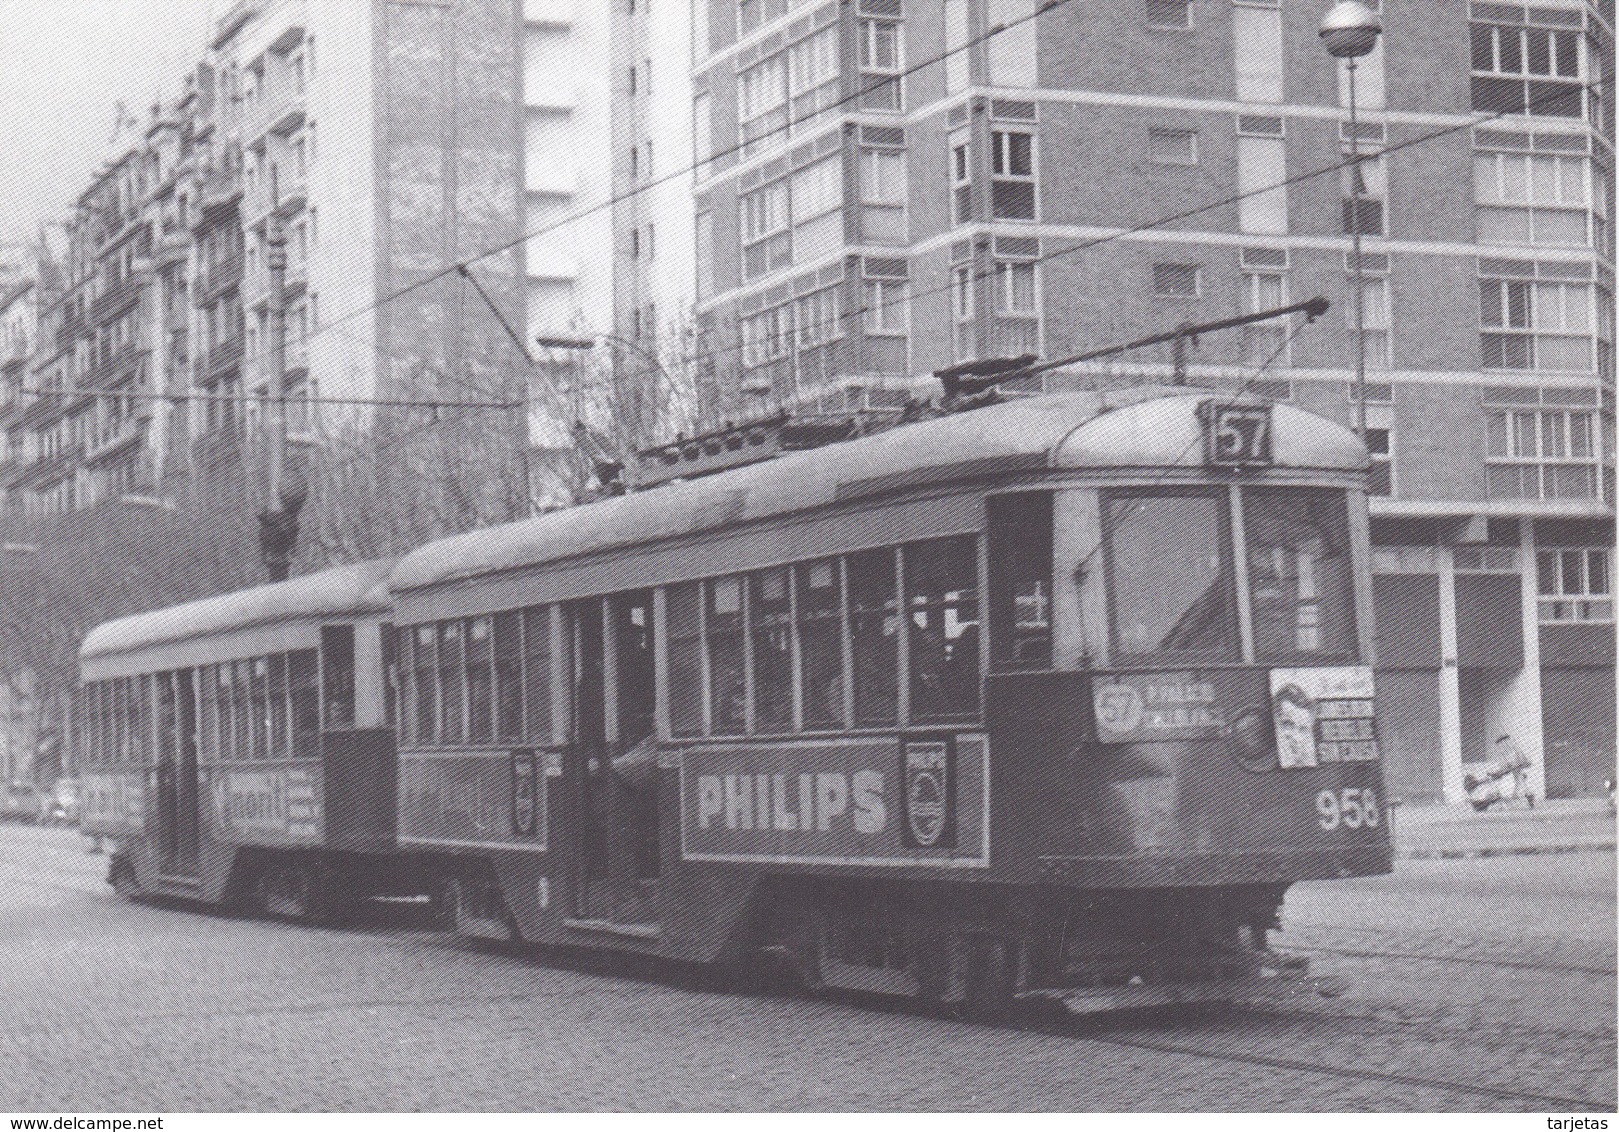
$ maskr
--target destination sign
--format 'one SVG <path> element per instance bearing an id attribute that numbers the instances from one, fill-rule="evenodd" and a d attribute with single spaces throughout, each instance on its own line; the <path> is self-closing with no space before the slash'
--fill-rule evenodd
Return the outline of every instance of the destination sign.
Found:
<path id="1" fill-rule="evenodd" d="M 1162 672 L 1142 674 L 1128 674 L 1095 681 L 1092 691 L 1098 742 L 1113 743 L 1211 738 L 1222 734 L 1228 721 L 1214 683 L 1193 672 Z"/>

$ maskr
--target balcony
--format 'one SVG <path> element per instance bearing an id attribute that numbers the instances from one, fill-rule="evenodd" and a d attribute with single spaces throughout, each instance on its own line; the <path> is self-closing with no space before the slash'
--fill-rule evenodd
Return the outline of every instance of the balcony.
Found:
<path id="1" fill-rule="evenodd" d="M 296 89 L 289 76 L 266 79 L 253 101 L 243 103 L 243 139 L 251 144 L 271 133 L 286 137 L 303 124 L 305 114 L 304 93 Z"/>
<path id="2" fill-rule="evenodd" d="M 84 456 L 85 463 L 97 462 L 120 452 L 141 438 L 143 434 L 143 422 L 131 416 L 111 424 L 89 439 Z"/>
<path id="3" fill-rule="evenodd" d="M 241 338 L 232 338 L 216 344 L 205 355 L 199 356 L 197 370 L 206 374 L 211 382 L 220 376 L 238 370 L 244 353 Z"/>
<path id="4" fill-rule="evenodd" d="M 93 324 L 100 325 L 121 314 L 140 300 L 141 282 L 135 275 L 129 275 L 118 280 L 103 290 L 91 303 L 90 319 Z"/>
<path id="5" fill-rule="evenodd" d="M 208 301 L 240 285 L 243 274 L 243 260 L 240 255 L 230 254 L 202 266 L 195 288 L 197 304 L 202 305 Z"/>
<path id="6" fill-rule="evenodd" d="M 223 214 L 240 199 L 242 192 L 241 179 L 236 173 L 217 169 L 206 174 L 201 181 L 193 228 L 202 229 L 224 218 Z"/>

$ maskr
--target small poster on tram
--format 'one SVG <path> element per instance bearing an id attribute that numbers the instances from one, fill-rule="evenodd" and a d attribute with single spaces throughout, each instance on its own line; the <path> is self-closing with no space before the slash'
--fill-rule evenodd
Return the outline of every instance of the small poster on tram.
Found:
<path id="1" fill-rule="evenodd" d="M 1333 762 L 1376 761 L 1378 754 L 1373 717 L 1374 691 L 1372 671 L 1366 665 L 1316 668 L 1280 668 L 1270 670 L 1270 688 L 1279 764 L 1284 769 L 1310 767 Z"/>

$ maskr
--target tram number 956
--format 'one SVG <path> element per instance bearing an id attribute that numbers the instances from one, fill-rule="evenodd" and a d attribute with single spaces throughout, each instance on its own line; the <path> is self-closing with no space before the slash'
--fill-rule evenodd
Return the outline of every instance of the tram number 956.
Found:
<path id="1" fill-rule="evenodd" d="M 1380 823 L 1381 815 L 1377 797 L 1373 789 L 1367 788 L 1345 788 L 1338 791 L 1320 790 L 1315 799 L 1315 808 L 1318 814 L 1318 823 L 1323 830 L 1333 830 L 1341 825 L 1349 829 L 1376 828 Z"/>

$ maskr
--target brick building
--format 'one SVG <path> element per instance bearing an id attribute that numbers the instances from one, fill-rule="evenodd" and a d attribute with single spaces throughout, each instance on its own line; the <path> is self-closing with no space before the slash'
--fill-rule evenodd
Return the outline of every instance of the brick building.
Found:
<path id="1" fill-rule="evenodd" d="M 1363 233 L 1367 438 L 1372 451 L 1383 736 L 1391 791 L 1409 797 L 1462 797 L 1462 763 L 1487 758 L 1503 733 L 1533 760 L 1532 788 L 1554 795 L 1593 791 L 1614 771 L 1613 480 L 1613 208 L 1612 3 L 1554 0 L 1538 5 L 1384 0 L 1385 38 L 1357 72 L 1363 184 L 1356 200 L 1341 164 L 1349 137 L 1345 73 L 1317 42 L 1326 0 L 1135 0 L 1061 3 L 1036 16 L 1036 0 L 695 0 L 691 43 L 654 41 L 652 69 L 689 75 L 696 169 L 693 216 L 665 218 L 692 228 L 699 358 L 716 379 L 786 398 L 835 382 L 869 387 L 969 358 L 1029 352 L 1055 358 L 1169 329 L 1325 295 L 1333 310 L 1318 322 L 1209 336 L 1190 351 L 1193 382 L 1257 390 L 1349 424 L 1353 414 L 1352 226 Z M 1167 350 L 1065 374 L 1082 384 L 1163 377 Z"/>

